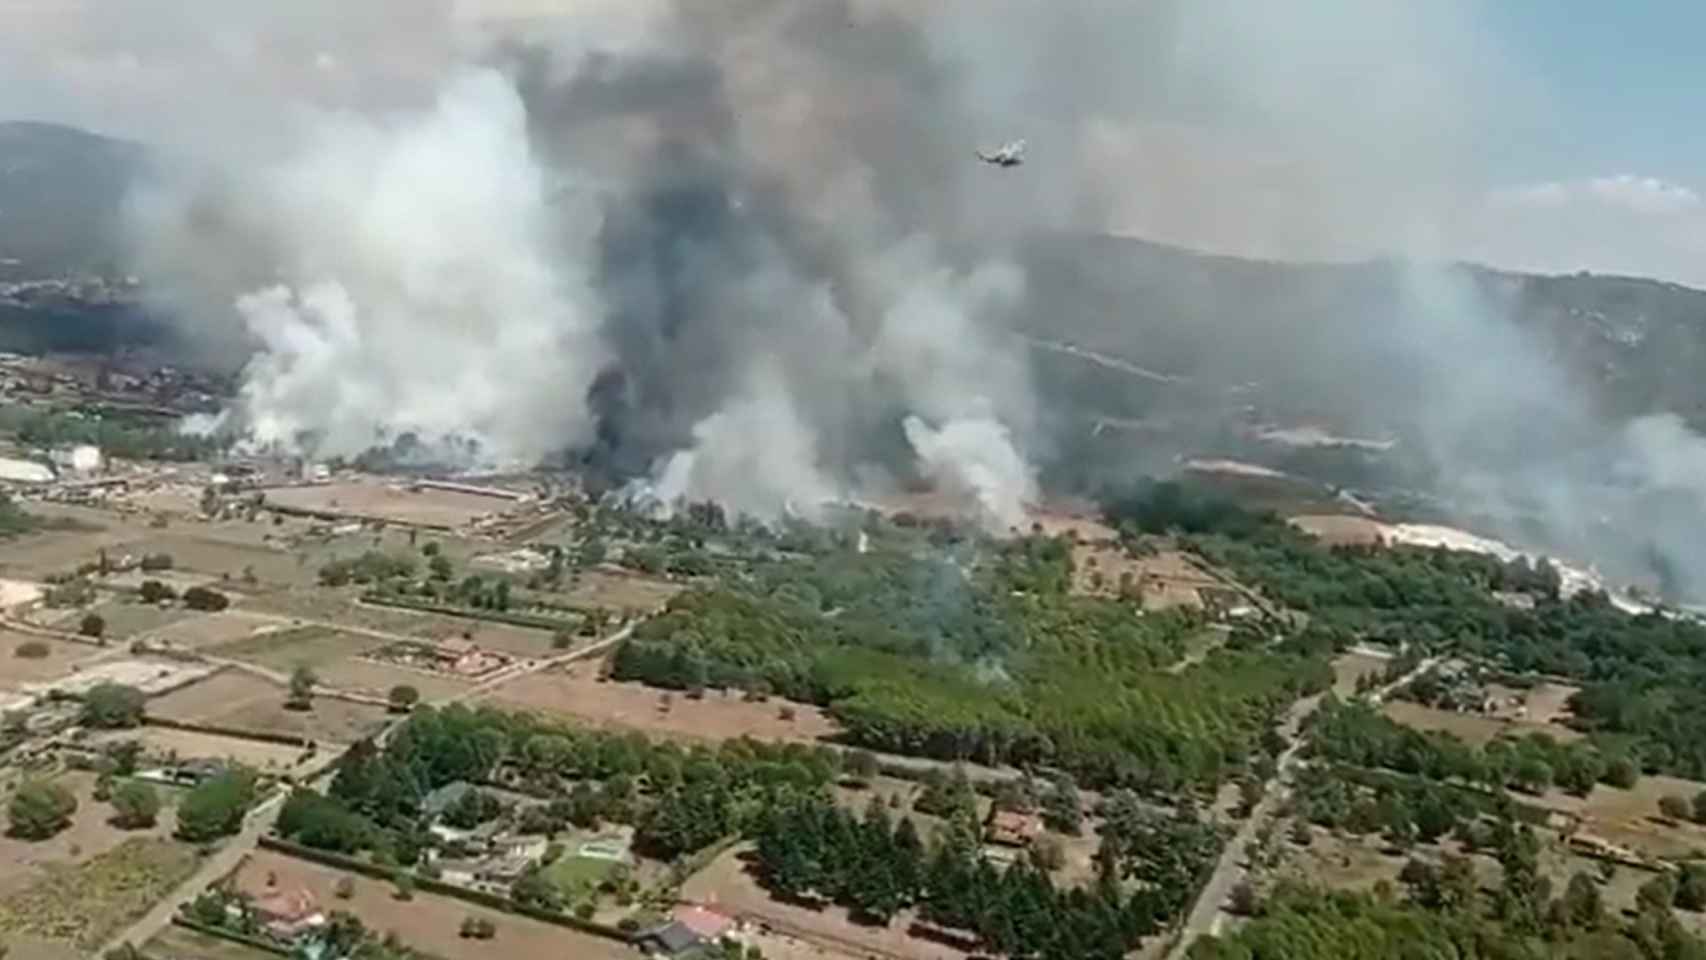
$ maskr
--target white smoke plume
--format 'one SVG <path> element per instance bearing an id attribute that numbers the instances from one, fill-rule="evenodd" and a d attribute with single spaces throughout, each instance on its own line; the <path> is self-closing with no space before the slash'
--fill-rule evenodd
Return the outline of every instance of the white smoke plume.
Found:
<path id="1" fill-rule="evenodd" d="M 473 439 L 492 462 L 526 462 L 591 434 L 584 392 L 606 357 L 598 337 L 600 304 L 578 259 L 560 256 L 561 222 L 576 215 L 548 197 L 546 172 L 531 154 L 524 107 L 509 82 L 494 70 L 470 70 L 451 78 L 430 110 L 374 120 L 349 114 L 315 113 L 295 150 L 240 182 L 244 195 L 224 208 L 234 229 L 267 251 L 277 282 L 238 296 L 234 308 L 258 349 L 244 372 L 238 416 L 255 441 L 319 456 L 352 455 L 410 434 L 429 448 Z M 153 215 L 193 220 L 198 210 L 157 199 Z"/>
<path id="2" fill-rule="evenodd" d="M 935 429 L 917 417 L 907 417 L 903 424 L 906 436 L 917 456 L 924 473 L 946 490 L 975 497 L 986 523 L 997 533 L 1016 527 L 1023 529 L 1026 506 L 1034 501 L 1037 494 L 1035 471 L 1018 453 L 1005 426 L 990 419 L 952 420 Z"/>

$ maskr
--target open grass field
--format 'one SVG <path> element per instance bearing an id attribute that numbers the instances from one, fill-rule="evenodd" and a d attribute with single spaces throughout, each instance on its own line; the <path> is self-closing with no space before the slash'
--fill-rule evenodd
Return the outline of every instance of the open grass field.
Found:
<path id="1" fill-rule="evenodd" d="M 305 486 L 271 488 L 264 491 L 268 504 L 293 509 L 398 523 L 449 528 L 460 527 L 480 517 L 513 509 L 516 504 L 506 499 L 446 490 L 412 488 L 407 485 L 352 481 Z"/>
<path id="2" fill-rule="evenodd" d="M 267 632 L 205 649 L 206 654 L 224 659 L 239 660 L 282 673 L 287 673 L 304 664 L 320 672 L 347 658 L 364 652 L 380 642 L 374 638 L 358 634 L 346 633 L 320 626 L 302 626 Z M 337 681 L 328 671 L 324 680 L 335 685 Z"/>
<path id="3" fill-rule="evenodd" d="M 70 674 L 79 662 L 101 657 L 111 653 L 94 646 L 66 640 L 56 640 L 8 630 L 0 629 L 0 689 L 18 690 L 24 685 L 51 681 Z M 47 646 L 48 656 L 41 658 L 19 657 L 16 651 L 25 644 L 41 644 Z"/>
<path id="4" fill-rule="evenodd" d="M 595 892 L 598 885 L 608 878 L 615 869 L 615 861 L 566 854 L 546 868 L 544 877 L 560 891 L 566 902 L 576 903 Z"/>
<path id="5" fill-rule="evenodd" d="M 772 699 L 763 703 L 745 703 L 738 693 L 708 692 L 702 700 L 693 700 L 676 691 L 669 699 L 668 709 L 663 708 L 664 691 L 638 684 L 598 680 L 598 664 L 580 662 L 570 667 L 548 670 L 516 678 L 493 689 L 484 699 L 497 705 L 568 717 L 597 726 L 635 730 L 654 735 L 701 740 L 720 740 L 747 735 L 759 740 L 815 742 L 836 732 L 838 727 L 824 712 L 814 707 Z M 780 715 L 783 708 L 793 709 L 793 720 L 783 720 Z"/>
<path id="6" fill-rule="evenodd" d="M 44 877 L 0 901 L 0 935 L 18 934 L 72 945 L 90 952 L 194 873 L 199 860 L 193 847 L 170 840 L 150 837 L 129 839 L 115 848 L 78 865 L 49 867 Z"/>
<path id="7" fill-rule="evenodd" d="M 386 720 L 386 708 L 318 696 L 311 711 L 284 710 L 285 689 L 264 679 L 229 668 L 200 681 L 149 702 L 149 713 L 170 719 L 217 725 L 258 732 L 292 734 L 318 740 L 347 743 L 377 731 Z"/>
<path id="8" fill-rule="evenodd" d="M 276 954 L 220 938 L 206 935 L 171 924 L 143 946 L 142 952 L 152 960 L 277 960 Z"/>
<path id="9" fill-rule="evenodd" d="M 259 849 L 240 867 L 235 877 L 238 889 L 257 893 L 265 890 L 267 874 L 276 874 L 279 889 L 305 888 L 315 896 L 324 909 L 347 909 L 361 917 L 368 928 L 379 931 L 395 930 L 405 944 L 446 960 L 487 960 L 496 954 L 512 960 L 632 960 L 637 955 L 626 945 L 551 924 L 476 905 L 445 896 L 417 891 L 410 902 L 396 900 L 392 884 Z M 487 919 L 497 926 L 496 938 L 492 942 L 461 938 L 458 931 L 463 918 L 470 916 Z M 334 886 L 347 876 L 355 888 L 350 900 L 340 900 L 333 895 Z"/>
<path id="10" fill-rule="evenodd" d="M 739 845 L 721 855 L 682 886 L 681 898 L 686 901 L 714 903 L 723 911 L 759 920 L 780 930 L 834 951 L 861 957 L 885 954 L 917 960 L 958 960 L 972 955 L 945 943 L 915 936 L 908 932 L 914 919 L 909 911 L 898 915 L 888 927 L 872 927 L 851 922 L 844 908 L 829 906 L 819 909 L 774 900 L 755 882 L 746 863 L 747 845 Z"/>

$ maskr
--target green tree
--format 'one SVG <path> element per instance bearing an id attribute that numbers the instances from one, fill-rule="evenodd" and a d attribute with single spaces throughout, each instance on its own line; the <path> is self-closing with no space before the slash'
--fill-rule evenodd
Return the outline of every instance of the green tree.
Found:
<path id="1" fill-rule="evenodd" d="M 294 710 L 308 710 L 312 708 L 312 698 L 318 680 L 313 670 L 306 664 L 299 664 L 292 673 L 289 683 L 289 692 L 285 707 Z"/>
<path id="2" fill-rule="evenodd" d="M 428 565 L 431 579 L 441 582 L 448 582 L 452 579 L 453 571 L 451 562 L 441 554 L 436 553 L 431 556 Z"/>
<path id="3" fill-rule="evenodd" d="M 243 768 L 232 768 L 205 781 L 188 792 L 179 804 L 177 834 L 181 839 L 194 843 L 206 842 L 236 833 L 240 828 L 245 815 L 255 799 L 256 779 L 252 772 Z"/>
<path id="4" fill-rule="evenodd" d="M 106 627 L 106 621 L 98 614 L 92 612 L 84 615 L 79 624 L 79 633 L 83 636 L 97 639 L 103 637 Z"/>
<path id="5" fill-rule="evenodd" d="M 190 609 L 207 612 L 217 612 L 226 609 L 229 605 L 229 599 L 224 594 L 206 587 L 196 586 L 185 590 L 182 595 L 183 604 Z"/>
<path id="6" fill-rule="evenodd" d="M 1055 780 L 1051 790 L 1044 796 L 1042 814 L 1045 824 L 1051 829 L 1070 836 L 1076 836 L 1080 833 L 1083 818 L 1081 798 L 1075 783 L 1068 777 L 1063 776 Z"/>
<path id="7" fill-rule="evenodd" d="M 1678 874 L 1674 903 L 1677 908 L 1693 912 L 1706 911 L 1706 865 L 1695 863 L 1683 864 Z"/>
<path id="8" fill-rule="evenodd" d="M 8 806 L 8 813 L 11 835 L 26 840 L 41 840 L 52 836 L 69 825 L 78 806 L 76 798 L 63 786 L 50 781 L 32 780 L 21 784 L 13 794 Z"/>
<path id="9" fill-rule="evenodd" d="M 175 599 L 177 595 L 175 590 L 161 581 L 156 579 L 143 580 L 139 588 L 140 597 L 144 603 L 157 604 Z"/>
<path id="10" fill-rule="evenodd" d="M 113 823 L 122 829 L 137 829 L 151 827 L 155 825 L 161 806 L 160 798 L 154 788 L 148 784 L 132 780 L 121 783 L 112 791 L 110 802 L 114 812 Z"/>
<path id="11" fill-rule="evenodd" d="M 1691 818 L 1692 806 L 1684 797 L 1673 795 L 1665 795 L 1658 800 L 1658 809 L 1663 816 L 1676 821 L 1685 821 Z"/>
<path id="12" fill-rule="evenodd" d="M 415 687 L 408 685 L 396 685 L 389 691 L 388 700 L 389 708 L 392 712 L 401 713 L 406 713 L 413 709 L 420 699 L 419 691 Z"/>
<path id="13" fill-rule="evenodd" d="M 144 713 L 145 695 L 135 687 L 103 681 L 91 689 L 85 696 L 79 721 L 86 726 L 102 729 L 128 729 L 140 725 Z"/>

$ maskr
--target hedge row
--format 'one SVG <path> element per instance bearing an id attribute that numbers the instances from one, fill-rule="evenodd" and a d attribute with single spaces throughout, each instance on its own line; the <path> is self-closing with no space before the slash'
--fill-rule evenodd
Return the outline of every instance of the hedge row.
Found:
<path id="1" fill-rule="evenodd" d="M 420 890 L 444 895 L 504 912 L 534 919 L 623 943 L 631 942 L 629 934 L 610 926 L 580 919 L 567 914 L 517 904 L 504 896 L 463 887 L 414 873 L 415 887 Z M 342 854 L 309 847 L 271 835 L 264 835 L 257 839 L 260 847 L 335 868 L 358 873 L 377 879 L 389 881 L 395 877 L 395 870 Z"/>
<path id="2" fill-rule="evenodd" d="M 524 627 L 556 631 L 577 622 L 576 615 L 567 612 L 561 617 L 536 616 L 518 612 L 478 609 L 441 604 L 413 597 L 395 595 L 369 591 L 361 597 L 365 603 L 422 612 L 427 612 L 473 620 L 495 622 Z"/>
<path id="3" fill-rule="evenodd" d="M 282 956 L 289 957 L 293 955 L 291 950 L 270 940 L 251 936 L 224 928 L 201 923 L 180 915 L 174 915 L 171 922 L 175 925 L 209 936 L 226 940 Z"/>
<path id="4" fill-rule="evenodd" d="M 288 746 L 306 749 L 315 745 L 313 740 L 299 735 L 274 733 L 195 722 L 184 721 L 153 715 L 144 715 L 143 724 L 148 725 Z"/>

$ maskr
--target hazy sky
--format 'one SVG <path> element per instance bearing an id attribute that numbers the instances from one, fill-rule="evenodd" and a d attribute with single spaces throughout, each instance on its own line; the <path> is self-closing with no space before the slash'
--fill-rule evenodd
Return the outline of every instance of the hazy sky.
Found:
<path id="1" fill-rule="evenodd" d="M 1637 273 L 1706 286 L 1706 134 L 1697 109 L 1706 93 L 1706 57 L 1698 56 L 1706 9 L 1698 0 L 1296 0 L 1290 3 L 995 0 L 939 0 L 965 9 L 937 43 L 978 60 L 980 107 L 995 133 L 1032 134 L 1031 189 L 1071 195 L 1076 224 L 1230 252 L 1278 257 L 1358 257 L 1391 252 L 1479 260 L 1517 268 Z M 272 121 L 307 103 L 369 109 L 425 102 L 448 65 L 479 50 L 478 25 L 498 19 L 565 42 L 613 42 L 642 33 L 639 3 L 591 0 L 0 0 L 0 118 L 56 120 L 203 153 L 266 152 L 289 125 Z M 1108 96 L 1086 98 L 1083 72 L 1108 75 Z M 1048 33 L 1071 41 L 1040 52 L 1021 48 L 1026 39 Z M 904 7 L 910 0 L 855 0 Z"/>

